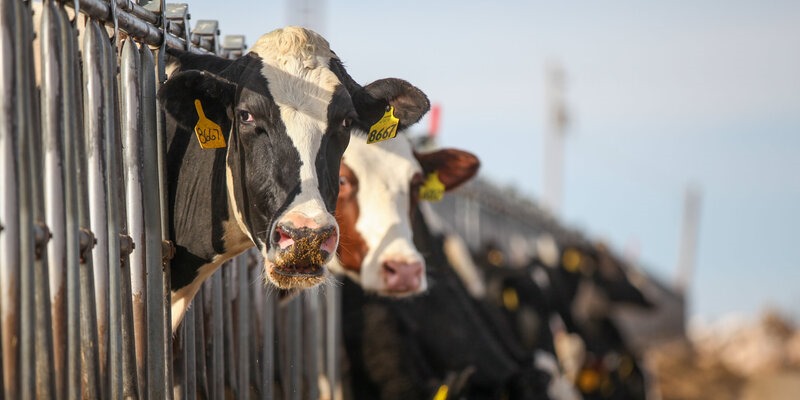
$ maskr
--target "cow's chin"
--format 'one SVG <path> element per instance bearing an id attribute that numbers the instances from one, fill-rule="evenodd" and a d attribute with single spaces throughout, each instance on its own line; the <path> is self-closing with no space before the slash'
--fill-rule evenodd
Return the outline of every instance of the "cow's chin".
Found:
<path id="1" fill-rule="evenodd" d="M 314 265 L 299 267 L 289 264 L 278 264 L 267 261 L 265 264 L 265 272 L 270 282 L 281 289 L 305 289 L 314 287 L 326 281 L 326 268 L 322 265 Z"/>

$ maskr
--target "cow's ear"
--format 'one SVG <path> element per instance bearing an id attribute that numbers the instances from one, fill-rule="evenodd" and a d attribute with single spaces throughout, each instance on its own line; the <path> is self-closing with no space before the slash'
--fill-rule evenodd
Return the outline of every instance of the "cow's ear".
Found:
<path id="1" fill-rule="evenodd" d="M 395 78 L 386 78 L 370 83 L 353 96 L 353 101 L 362 123 L 367 128 L 378 121 L 385 114 L 387 106 L 392 106 L 394 110 L 394 116 L 399 119 L 398 130 L 403 130 L 419 121 L 430 110 L 430 103 L 426 95 L 420 90 L 406 81 Z"/>
<path id="2" fill-rule="evenodd" d="M 229 109 L 232 105 L 236 88 L 235 84 L 221 77 L 205 71 L 189 70 L 174 75 L 160 88 L 158 95 L 159 99 L 166 113 L 173 117 L 181 127 L 191 130 L 199 120 L 198 111 L 195 101 L 199 100 L 203 112 L 207 118 L 220 125 L 225 125 L 230 118 Z"/>
<path id="3" fill-rule="evenodd" d="M 440 180 L 444 185 L 446 191 L 454 189 L 472 178 L 478 171 L 480 164 L 479 159 L 471 153 L 465 151 L 454 149 L 442 149 L 437 151 L 421 154 L 415 154 L 423 169 L 426 174 L 436 171 Z"/>

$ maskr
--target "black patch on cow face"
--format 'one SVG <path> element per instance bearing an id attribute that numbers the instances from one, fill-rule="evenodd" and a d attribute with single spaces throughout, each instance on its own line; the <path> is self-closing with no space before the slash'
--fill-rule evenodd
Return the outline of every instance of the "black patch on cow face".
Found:
<path id="1" fill-rule="evenodd" d="M 334 92 L 327 111 L 328 125 L 327 130 L 322 139 L 315 163 L 319 184 L 320 193 L 328 211 L 332 213 L 335 209 L 339 188 L 339 171 L 342 156 L 348 145 L 350 138 L 351 124 L 357 119 L 350 95 L 343 86 L 337 86 Z"/>
<path id="2" fill-rule="evenodd" d="M 278 218 L 300 192 L 300 167 L 302 163 L 297 149 L 288 135 L 280 115 L 280 110 L 269 92 L 267 79 L 261 74 L 262 63 L 256 55 L 250 55 L 241 59 L 239 82 L 243 83 L 238 90 L 232 111 L 233 125 L 228 146 L 228 164 L 233 176 L 234 194 L 236 203 L 243 215 L 244 223 L 258 246 L 269 242 L 268 236 L 275 221 L 271 217 Z M 253 122 L 247 122 L 248 114 L 252 117 Z"/>

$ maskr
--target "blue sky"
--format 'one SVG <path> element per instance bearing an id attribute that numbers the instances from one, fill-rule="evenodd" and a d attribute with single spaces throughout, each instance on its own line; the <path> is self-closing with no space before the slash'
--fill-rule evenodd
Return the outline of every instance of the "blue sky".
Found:
<path id="1" fill-rule="evenodd" d="M 249 44 L 262 34 L 282 25 L 309 22 L 327 37 L 353 77 L 363 83 L 389 76 L 404 78 L 423 89 L 433 101 L 442 104 L 441 145 L 469 149 L 483 160 L 482 174 L 536 198 L 541 197 L 544 118 L 544 79 L 547 62 L 561 63 L 567 73 L 566 98 L 572 118 L 565 144 L 563 220 L 620 249 L 636 248 L 647 271 L 671 280 L 677 264 L 683 197 L 686 186 L 692 183 L 703 191 L 696 269 L 690 287 L 690 314 L 713 318 L 736 311 L 751 315 L 768 307 L 778 307 L 800 320 L 800 100 L 800 1 L 683 1 L 661 2 L 629 1 L 584 2 L 506 1 L 317 1 L 311 16 L 300 13 L 302 1 L 240 1 L 224 3 L 206 0 L 189 2 L 193 20 L 218 18 L 222 34 L 245 34 Z"/>

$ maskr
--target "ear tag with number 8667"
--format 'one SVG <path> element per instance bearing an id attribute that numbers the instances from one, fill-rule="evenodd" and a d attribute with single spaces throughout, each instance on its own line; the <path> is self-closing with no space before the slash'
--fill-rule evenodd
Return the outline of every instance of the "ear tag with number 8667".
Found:
<path id="1" fill-rule="evenodd" d="M 220 126 L 205 116 L 201 103 L 199 99 L 195 99 L 194 103 L 199 118 L 194 128 L 198 140 L 201 148 L 206 149 L 224 148 L 226 145 Z"/>
<path id="2" fill-rule="evenodd" d="M 439 179 L 437 170 L 428 174 L 426 180 L 420 188 L 419 191 L 419 199 L 434 202 L 442 200 L 445 191 L 445 186 Z"/>
<path id="3" fill-rule="evenodd" d="M 367 144 L 370 144 L 394 138 L 397 134 L 397 129 L 399 121 L 393 114 L 394 109 L 393 106 L 389 106 L 380 120 L 371 126 L 368 136 Z"/>

